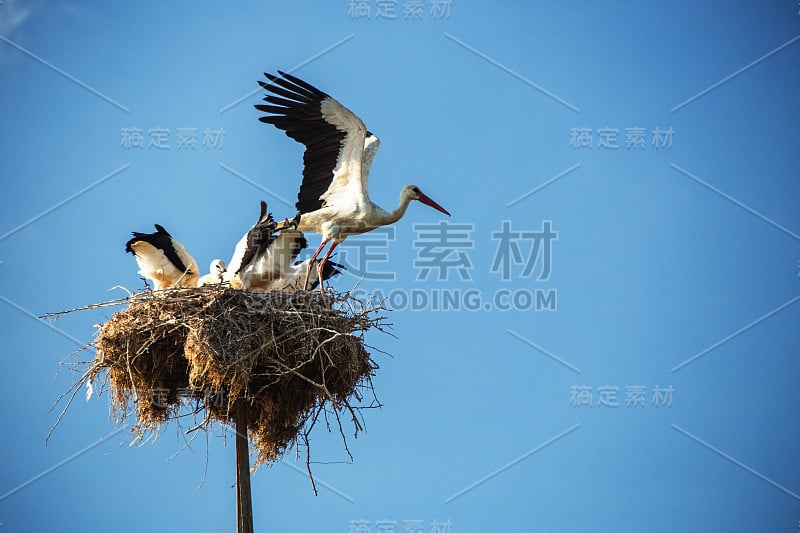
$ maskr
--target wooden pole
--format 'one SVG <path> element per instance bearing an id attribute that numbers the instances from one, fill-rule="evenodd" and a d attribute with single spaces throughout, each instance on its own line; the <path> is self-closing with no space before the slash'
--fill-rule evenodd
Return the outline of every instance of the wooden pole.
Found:
<path id="1" fill-rule="evenodd" d="M 237 466 L 236 479 L 237 523 L 237 533 L 254 533 L 253 523 L 252 504 L 250 480 L 249 449 L 247 421 L 248 416 L 246 400 L 239 398 L 236 404 L 235 424 L 236 440 L 236 462 Z"/>

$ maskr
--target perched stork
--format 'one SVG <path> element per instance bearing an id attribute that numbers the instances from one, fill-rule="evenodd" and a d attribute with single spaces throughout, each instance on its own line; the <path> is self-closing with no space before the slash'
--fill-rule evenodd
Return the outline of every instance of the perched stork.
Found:
<path id="1" fill-rule="evenodd" d="M 230 281 L 230 276 L 228 274 L 225 262 L 219 259 L 216 259 L 211 262 L 209 269 L 210 272 L 201 277 L 198 282 L 198 288 L 207 285 L 215 285 L 224 283 Z"/>
<path id="2" fill-rule="evenodd" d="M 262 88 L 273 94 L 263 97 L 268 105 L 255 105 L 256 109 L 269 114 L 258 119 L 263 122 L 271 124 L 284 131 L 286 135 L 305 145 L 303 177 L 296 205 L 300 217 L 297 229 L 301 231 L 313 231 L 322 235 L 322 242 L 311 257 L 308 270 L 328 242 L 333 242 L 318 264 L 318 276 L 323 277 L 324 266 L 335 247 L 349 235 L 364 233 L 395 222 L 402 218 L 412 200 L 417 200 L 449 216 L 449 212 L 422 192 L 416 185 L 407 185 L 401 189 L 398 208 L 388 212 L 372 202 L 368 195 L 368 175 L 371 164 L 380 144 L 379 138 L 367 130 L 362 120 L 332 97 L 309 84 L 291 75 L 278 71 L 280 77 L 265 73 L 269 82 L 258 81 Z"/>
<path id="3" fill-rule="evenodd" d="M 294 288 L 303 275 L 309 271 L 310 260 L 295 263 L 296 256 L 308 245 L 304 235 L 296 229 L 297 219 L 276 223 L 271 214 L 267 212 L 267 204 L 262 200 L 259 220 L 242 238 L 237 245 L 230 263 L 229 271 L 233 272 L 242 289 L 256 292 Z M 309 282 L 314 286 L 318 285 L 320 279 L 325 280 L 340 272 L 333 263 L 330 268 L 320 269 L 321 277 L 314 278 Z"/>
<path id="4" fill-rule="evenodd" d="M 151 234 L 136 232 L 132 232 L 133 238 L 127 241 L 125 251 L 133 254 L 140 269 L 139 274 L 152 280 L 156 290 L 178 287 L 196 287 L 199 277 L 197 264 L 181 243 L 175 239 L 159 224 L 155 224 L 156 232 Z"/>
<path id="5" fill-rule="evenodd" d="M 273 282 L 270 287 L 271 290 L 295 290 L 303 288 L 312 290 L 320 286 L 321 281 L 326 281 L 332 277 L 340 274 L 344 266 L 333 261 L 326 261 L 320 270 L 311 268 L 312 262 L 311 258 L 287 266 L 281 277 Z"/>

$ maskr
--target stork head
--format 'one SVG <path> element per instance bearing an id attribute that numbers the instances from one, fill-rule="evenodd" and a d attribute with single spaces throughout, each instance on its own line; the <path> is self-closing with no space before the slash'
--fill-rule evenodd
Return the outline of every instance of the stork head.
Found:
<path id="1" fill-rule="evenodd" d="M 216 259 L 211 262 L 210 267 L 210 273 L 221 276 L 222 274 L 226 272 L 226 266 L 225 262 L 219 259 Z"/>
<path id="2" fill-rule="evenodd" d="M 401 191 L 401 198 L 403 199 L 408 198 L 408 200 L 416 200 L 437 210 L 448 216 L 451 216 L 449 212 L 432 199 L 423 193 L 419 187 L 415 185 L 406 185 Z"/>

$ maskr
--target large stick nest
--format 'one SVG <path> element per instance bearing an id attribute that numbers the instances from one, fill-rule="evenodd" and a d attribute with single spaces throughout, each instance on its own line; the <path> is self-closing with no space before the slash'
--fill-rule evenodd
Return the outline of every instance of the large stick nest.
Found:
<path id="1" fill-rule="evenodd" d="M 364 346 L 363 333 L 382 324 L 376 310 L 345 294 L 315 291 L 250 293 L 229 288 L 203 288 L 140 293 L 127 299 L 129 306 L 100 326 L 95 342 L 96 356 L 81 381 L 96 382 L 104 371 L 114 419 L 119 423 L 135 413 L 133 430 L 138 438 L 161 427 L 165 422 L 178 416 L 185 404 L 205 411 L 204 425 L 215 421 L 232 426 L 237 402 L 244 401 L 248 409 L 248 429 L 256 455 L 255 466 L 275 460 L 302 436 L 308 445 L 308 433 L 321 414 L 333 413 L 342 432 L 341 413 L 352 420 L 356 433 L 362 428 L 357 414 L 365 389 L 374 397 L 371 378 L 377 367 Z"/>

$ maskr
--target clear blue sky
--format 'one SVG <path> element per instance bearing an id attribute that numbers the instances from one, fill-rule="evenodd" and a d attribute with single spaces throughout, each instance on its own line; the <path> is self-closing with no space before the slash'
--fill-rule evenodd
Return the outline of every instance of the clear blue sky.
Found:
<path id="1" fill-rule="evenodd" d="M 234 442 L 212 433 L 171 458 L 184 445 L 181 430 L 169 425 L 154 444 L 130 447 L 127 433 L 113 434 L 106 397 L 75 401 L 46 448 L 43 440 L 57 413 L 47 410 L 73 378 L 58 365 L 107 318 L 107 310 L 70 315 L 48 325 L 35 316 L 122 296 L 116 285 L 141 288 L 133 258 L 122 251 L 130 232 L 161 223 L 185 244 L 204 270 L 213 257 L 228 258 L 265 198 L 276 217 L 290 216 L 300 176 L 302 148 L 272 127 L 258 122 L 256 81 L 264 70 L 290 69 L 352 108 L 384 142 L 373 166 L 370 194 L 377 203 L 392 208 L 402 184 L 415 183 L 452 213 L 444 245 L 429 236 L 444 216 L 415 203 L 386 247 L 378 233 L 341 250 L 356 268 L 361 252 L 374 253 L 367 270 L 393 274 L 391 280 L 367 279 L 361 289 L 394 295 L 393 337 L 371 333 L 367 342 L 382 349 L 375 385 L 384 408 L 366 414 L 367 431 L 349 444 L 356 461 L 348 465 L 338 437 L 318 431 L 312 439 L 320 495 L 316 498 L 293 455 L 252 477 L 256 531 L 433 531 L 796 531 L 800 515 L 800 480 L 797 378 L 800 367 L 800 184 L 800 17 L 796 0 L 737 2 L 700 7 L 695 3 L 493 2 L 423 0 L 421 13 L 407 0 L 356 2 L 370 7 L 368 16 L 344 0 L 264 3 L 141 2 L 113 8 L 104 3 L 3 0 L 0 4 L 0 171 L 5 189 L 0 217 L 0 321 L 2 325 L 0 531 L 217 531 L 234 529 Z M 547 221 L 556 235 L 530 265 L 531 250 Z M 433 309 L 433 297 L 459 300 L 460 309 Z M 491 267 L 512 252 L 508 280 Z M 503 220 L 518 239 L 499 247 Z M 534 305 L 501 310 L 510 295 L 523 305 L 532 294 Z M 425 265 L 454 265 L 420 280 Z M 345 275 L 334 286 L 350 289 L 357 278 Z M 405 305 L 403 298 L 429 299 L 426 305 Z M 126 144 L 140 129 L 143 147 Z"/>

